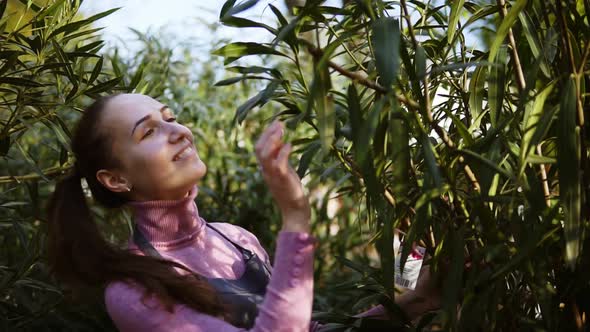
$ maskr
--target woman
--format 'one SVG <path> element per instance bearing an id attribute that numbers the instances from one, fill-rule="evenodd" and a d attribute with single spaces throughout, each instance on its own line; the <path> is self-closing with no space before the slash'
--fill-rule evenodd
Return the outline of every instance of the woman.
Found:
<path id="1" fill-rule="evenodd" d="M 263 177 L 281 213 L 283 226 L 278 234 L 274 265 L 271 272 L 268 256 L 254 235 L 239 227 L 225 223 L 208 223 L 200 217 L 194 199 L 198 193 L 197 182 L 206 174 L 206 167 L 194 147 L 191 131 L 175 121 L 172 111 L 156 100 L 141 94 L 123 94 L 100 98 L 88 108 L 80 120 L 72 139 L 72 149 L 76 159 L 74 171 L 58 183 L 48 206 L 49 226 L 49 258 L 52 269 L 59 278 L 73 287 L 106 286 L 105 300 L 110 316 L 121 331 L 234 331 L 244 329 L 255 331 L 307 331 L 310 327 L 313 291 L 313 266 L 314 239 L 310 234 L 310 206 L 297 175 L 287 162 L 292 147 L 282 142 L 283 125 L 276 121 L 261 135 L 256 146 L 256 154 Z M 134 212 L 135 231 L 127 250 L 114 248 L 102 238 L 88 208 L 80 182 L 83 177 L 86 181 L 94 199 L 106 207 L 130 206 Z"/>

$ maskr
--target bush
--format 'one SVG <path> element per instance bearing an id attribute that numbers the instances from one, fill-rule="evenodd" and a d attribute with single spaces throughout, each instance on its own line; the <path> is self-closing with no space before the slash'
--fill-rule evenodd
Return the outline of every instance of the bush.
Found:
<path id="1" fill-rule="evenodd" d="M 355 266 L 367 279 L 350 286 L 373 292 L 359 303 L 379 302 L 395 311 L 393 236 L 395 227 L 405 232 L 405 243 L 420 243 L 430 256 L 430 269 L 441 278 L 442 310 L 424 317 L 419 326 L 439 326 L 447 330 L 582 330 L 586 324 L 589 271 L 586 228 L 588 224 L 588 153 L 585 121 L 587 66 L 589 57 L 587 3 L 552 1 L 479 2 L 451 1 L 444 4 L 418 1 L 344 1 L 341 8 L 325 6 L 322 1 L 304 1 L 292 7 L 293 16 L 288 18 L 269 5 L 277 20 L 276 27 L 237 16 L 257 1 L 238 3 L 228 0 L 219 14 L 221 22 L 229 26 L 263 28 L 275 36 L 271 43 L 230 42 L 214 52 L 224 58 L 227 69 L 241 74 L 223 83 L 262 80 L 264 88 L 236 110 L 237 122 L 248 121 L 249 111 L 267 103 L 280 106 L 276 116 L 284 119 L 291 127 L 311 134 L 297 146 L 302 153 L 298 171 L 320 178 L 328 172 L 340 180 L 331 185 L 329 190 L 355 199 L 347 208 L 359 210 L 358 225 L 368 225 L 379 250 L 380 266 Z M 268 56 L 288 62 L 277 67 L 233 66 L 235 60 L 248 55 Z M 490 44 L 467 45 L 468 29 L 485 30 Z M 364 329 L 362 320 L 330 318 L 338 327 Z M 406 329 L 414 325 L 396 316 L 390 328 L 403 324 Z M 402 249 L 401 265 L 405 262 L 411 245 Z M 329 225 L 333 221 L 321 218 L 317 223 Z"/>

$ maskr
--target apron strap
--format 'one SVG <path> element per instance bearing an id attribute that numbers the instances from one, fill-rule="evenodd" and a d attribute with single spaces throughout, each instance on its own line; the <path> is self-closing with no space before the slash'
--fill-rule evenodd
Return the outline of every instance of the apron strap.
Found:
<path id="1" fill-rule="evenodd" d="M 143 253 L 152 257 L 163 259 L 165 259 L 153 246 L 145 237 L 141 231 L 138 228 L 136 223 L 133 223 L 133 241 L 139 248 Z M 250 250 L 245 248 L 233 241 L 220 231 L 206 222 L 206 226 L 207 226 L 216 232 L 233 245 L 241 252 L 245 260 L 246 261 L 250 260 L 255 254 Z M 266 261 L 262 261 L 264 266 L 269 275 L 271 274 L 271 270 Z"/>
<path id="2" fill-rule="evenodd" d="M 250 250 L 238 244 L 229 238 L 219 230 L 214 227 L 208 223 L 206 223 L 207 226 L 212 229 L 224 238 L 231 243 L 238 249 L 241 251 L 247 261 L 248 260 L 254 256 L 254 253 Z M 261 260 L 266 271 L 269 276 L 271 275 L 271 269 L 268 263 L 269 262 L 263 261 Z"/>
<path id="3" fill-rule="evenodd" d="M 253 252 L 250 250 L 245 248 L 232 240 L 224 234 L 219 230 L 208 223 L 206 223 L 206 227 L 207 226 L 216 232 L 233 245 L 239 250 L 249 259 L 253 256 Z"/>
<path id="4" fill-rule="evenodd" d="M 140 232 L 138 228 L 136 223 L 133 223 L 133 241 L 139 248 L 143 253 L 149 256 L 157 258 L 164 259 L 164 258 L 153 246 L 145 237 L 141 231 Z"/>

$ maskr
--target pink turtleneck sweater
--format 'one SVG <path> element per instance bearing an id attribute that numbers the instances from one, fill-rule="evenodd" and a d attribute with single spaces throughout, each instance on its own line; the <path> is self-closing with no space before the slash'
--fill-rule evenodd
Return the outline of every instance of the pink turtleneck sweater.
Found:
<path id="1" fill-rule="evenodd" d="M 173 201 L 158 201 L 136 202 L 130 204 L 134 210 L 134 220 L 147 239 L 163 257 L 181 263 L 200 275 L 210 278 L 238 279 L 244 273 L 245 267 L 240 251 L 216 232 L 206 227 L 206 221 L 199 216 L 197 207 L 194 201 L 197 191 L 195 186 L 184 199 Z M 310 324 L 313 293 L 313 266 L 314 240 L 308 233 L 279 232 L 272 276 L 268 285 L 264 301 L 259 307 L 259 314 L 251 331 L 306 331 L 315 329 L 317 324 Z M 194 332 L 207 331 L 226 332 L 243 330 L 215 317 L 201 313 L 181 304 L 175 305 L 173 313 L 166 311 L 154 297 L 142 302 L 144 290 L 139 284 L 122 282 L 112 282 L 107 287 L 105 293 L 106 306 L 109 314 L 120 331 L 124 332 L 139 331 L 179 331 Z M 242 228 L 226 223 L 212 223 L 214 227 L 238 244 L 253 251 L 262 259 L 268 261 L 268 256 L 254 235 Z M 128 247 L 142 255 L 131 239 Z M 179 273 L 187 273 L 180 269 Z"/>

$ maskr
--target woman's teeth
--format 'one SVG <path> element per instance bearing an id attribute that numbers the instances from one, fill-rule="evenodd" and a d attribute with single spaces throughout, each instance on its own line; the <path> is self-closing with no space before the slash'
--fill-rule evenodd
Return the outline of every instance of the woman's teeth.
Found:
<path id="1" fill-rule="evenodd" d="M 184 148 L 183 152 L 176 157 L 175 160 L 179 160 L 184 158 L 190 156 L 193 150 L 192 147 L 189 147 L 185 149 Z"/>

